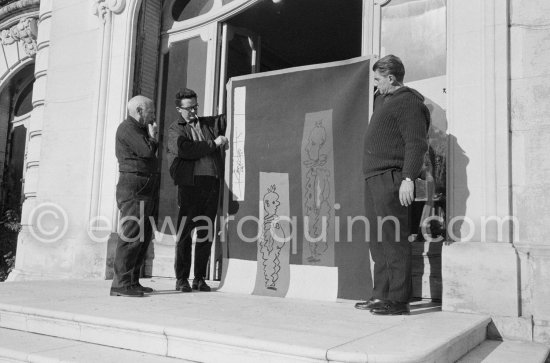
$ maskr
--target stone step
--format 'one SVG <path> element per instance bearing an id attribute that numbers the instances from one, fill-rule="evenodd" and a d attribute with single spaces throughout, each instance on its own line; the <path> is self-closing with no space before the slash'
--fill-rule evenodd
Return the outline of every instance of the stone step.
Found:
<path id="1" fill-rule="evenodd" d="M 550 352 L 550 347 L 541 344 L 525 342 L 505 341 L 496 341 L 486 340 L 458 361 L 457 363 L 538 363 L 544 363 L 548 357 Z"/>
<path id="2" fill-rule="evenodd" d="M 157 281 L 141 282 L 157 291 L 144 298 L 108 297 L 109 281 L 42 281 L 2 284 L 0 291 L 0 326 L 6 328 L 167 357 L 178 358 L 201 362 L 359 362 L 373 361 L 380 362 L 454 362 L 485 340 L 489 317 L 479 315 L 441 312 L 438 306 L 422 303 L 412 306 L 411 316 L 378 316 L 353 308 L 354 301 L 322 302 L 225 293 L 221 292 L 181 294 L 173 291 L 173 280 L 165 284 Z"/>
<path id="3" fill-rule="evenodd" d="M 106 363 L 190 363 L 192 362 L 179 359 L 166 357 L 110 347 L 43 335 L 8 329 L 0 329 L 0 362 L 17 362 L 50 363 L 58 362 L 69 363 L 73 362 L 78 363 L 95 363 L 99 362 Z"/>

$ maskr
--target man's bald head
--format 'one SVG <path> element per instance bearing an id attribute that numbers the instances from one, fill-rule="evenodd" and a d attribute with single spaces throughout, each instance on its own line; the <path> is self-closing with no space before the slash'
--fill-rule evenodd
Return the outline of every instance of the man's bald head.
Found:
<path id="1" fill-rule="evenodd" d="M 152 100 L 146 97 L 141 95 L 137 95 L 128 101 L 127 107 L 129 115 L 140 123 L 144 125 L 151 124 L 155 121 L 155 109 L 154 104 Z"/>

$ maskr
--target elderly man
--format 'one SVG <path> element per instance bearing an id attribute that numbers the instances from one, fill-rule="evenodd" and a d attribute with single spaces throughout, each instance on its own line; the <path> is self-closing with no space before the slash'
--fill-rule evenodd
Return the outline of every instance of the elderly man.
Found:
<path id="1" fill-rule="evenodd" d="M 137 95 L 128 102 L 128 118 L 120 124 L 117 130 L 115 149 L 119 165 L 119 178 L 116 190 L 117 205 L 120 210 L 121 226 L 117 243 L 114 265 L 114 276 L 110 292 L 111 296 L 141 297 L 154 290 L 150 288 L 142 286 L 139 282 L 140 273 L 152 235 L 152 229 L 150 217 L 155 215 L 157 200 L 156 196 L 158 188 L 157 133 L 157 126 L 155 122 L 155 109 L 153 101 L 143 96 Z"/>
<path id="2" fill-rule="evenodd" d="M 403 85 L 405 70 L 403 64 L 399 58 L 393 55 L 389 55 L 377 61 L 373 66 L 374 78 L 379 94 L 374 103 L 374 111 L 366 132 L 364 147 L 363 172 L 365 179 L 365 203 L 366 215 L 370 222 L 371 239 L 369 245 L 371 256 L 374 262 L 373 295 L 368 301 L 356 303 L 356 308 L 368 310 L 375 314 L 386 315 L 405 314 L 409 312 L 409 303 L 411 288 L 411 249 L 408 240 L 409 229 L 408 222 L 408 208 L 414 200 L 414 180 L 420 175 L 425 153 L 428 149 L 427 136 L 430 120 L 429 112 L 423 101 L 424 97 L 416 91 Z"/>
<path id="3" fill-rule="evenodd" d="M 178 223 L 178 231 L 182 231 L 176 245 L 175 260 L 176 290 L 183 292 L 190 292 L 194 289 L 201 291 L 210 291 L 210 287 L 205 282 L 206 271 L 213 239 L 213 223 L 218 210 L 220 181 L 223 176 L 222 149 L 227 146 L 228 141 L 225 136 L 226 122 L 225 116 L 205 117 L 198 117 L 197 94 L 192 90 L 186 88 L 176 93 L 175 104 L 180 117 L 169 126 L 167 151 L 170 173 L 175 183 L 178 187 L 178 202 L 179 206 Z M 197 238 L 195 246 L 194 271 L 194 279 L 191 287 L 188 280 L 190 274 L 192 241 L 192 231 L 197 228 Z M 179 227 L 183 222 L 183 228 Z"/>

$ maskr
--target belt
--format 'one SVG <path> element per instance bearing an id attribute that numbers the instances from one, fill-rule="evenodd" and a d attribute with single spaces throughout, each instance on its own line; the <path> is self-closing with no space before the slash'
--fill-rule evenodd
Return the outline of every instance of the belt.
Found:
<path id="1" fill-rule="evenodd" d="M 120 173 L 132 174 L 137 176 L 144 177 L 148 177 L 148 178 L 159 175 L 161 173 L 156 172 L 152 173 L 134 172 L 129 172 L 121 171 Z"/>

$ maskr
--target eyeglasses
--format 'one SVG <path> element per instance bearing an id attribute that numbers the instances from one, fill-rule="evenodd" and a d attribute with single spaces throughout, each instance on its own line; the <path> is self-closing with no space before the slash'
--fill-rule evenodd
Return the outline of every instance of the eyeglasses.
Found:
<path id="1" fill-rule="evenodd" d="M 197 112 L 198 108 L 199 108 L 199 104 L 198 103 L 192 106 L 186 107 L 177 107 L 178 109 L 187 111 L 188 112 L 192 110 L 196 112 Z"/>

